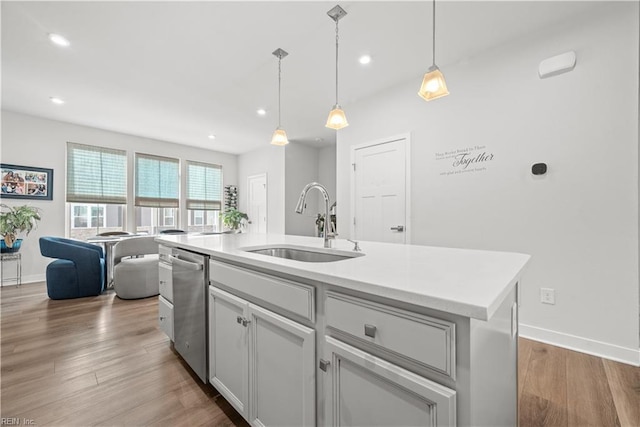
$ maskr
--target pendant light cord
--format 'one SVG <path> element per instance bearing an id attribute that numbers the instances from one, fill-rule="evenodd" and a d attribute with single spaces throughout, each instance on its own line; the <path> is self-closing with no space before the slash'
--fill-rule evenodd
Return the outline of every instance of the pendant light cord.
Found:
<path id="1" fill-rule="evenodd" d="M 433 31 L 432 43 L 433 41 L 432 56 L 433 64 L 435 67 L 435 50 L 436 46 L 435 39 L 436 32 L 435 27 L 436 17 L 435 19 L 436 14 L 436 10 L 435 6 L 436 0 L 433 0 L 433 23 L 432 27 Z"/>
<path id="2" fill-rule="evenodd" d="M 339 41 L 338 20 L 337 18 L 336 21 L 336 105 L 338 105 L 338 57 Z"/>
<path id="3" fill-rule="evenodd" d="M 282 56 L 281 54 L 277 57 L 279 58 L 278 73 L 278 128 L 282 127 L 281 126 L 281 64 Z"/>

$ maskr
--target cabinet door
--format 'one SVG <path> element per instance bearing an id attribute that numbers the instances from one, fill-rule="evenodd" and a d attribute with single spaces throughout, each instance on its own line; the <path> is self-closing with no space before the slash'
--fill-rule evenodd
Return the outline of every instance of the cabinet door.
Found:
<path id="1" fill-rule="evenodd" d="M 159 326 L 162 331 L 169 337 L 171 341 L 174 341 L 173 320 L 173 304 L 167 301 L 164 297 L 160 296 L 159 299 L 158 309 L 159 317 Z"/>
<path id="2" fill-rule="evenodd" d="M 172 271 L 169 264 L 163 262 L 159 262 L 159 291 L 160 295 L 164 297 L 168 301 L 172 303 L 173 301 Z"/>
<path id="3" fill-rule="evenodd" d="M 326 337 L 324 357 L 320 364 L 328 360 L 329 364 L 324 373 L 324 385 L 325 421 L 327 425 L 340 426 L 389 426 L 393 425 L 414 426 L 455 426 L 456 393 L 452 390 L 330 337 Z"/>
<path id="4" fill-rule="evenodd" d="M 316 419 L 315 414 L 315 331 L 288 319 L 250 303 L 248 312 L 251 319 L 251 336 L 249 345 L 251 405 L 250 423 L 255 426 L 315 426 Z"/>
<path id="5" fill-rule="evenodd" d="M 209 287 L 209 360 L 210 382 L 240 414 L 248 418 L 248 328 L 237 319 L 245 319 L 245 314 L 248 302 L 216 288 Z"/>

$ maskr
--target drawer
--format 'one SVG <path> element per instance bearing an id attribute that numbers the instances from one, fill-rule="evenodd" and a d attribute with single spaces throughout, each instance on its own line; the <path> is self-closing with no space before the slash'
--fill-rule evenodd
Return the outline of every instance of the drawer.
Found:
<path id="1" fill-rule="evenodd" d="M 162 296 L 159 296 L 159 303 L 158 307 L 159 319 L 159 326 L 162 331 L 174 342 L 173 305 Z"/>
<path id="2" fill-rule="evenodd" d="M 383 352 L 387 352 L 393 355 L 444 374 L 455 379 L 455 323 L 427 316 L 337 293 L 328 291 L 325 308 L 327 328 L 337 336 L 342 335 L 373 346 Z"/>
<path id="3" fill-rule="evenodd" d="M 210 265 L 210 281 L 212 285 L 238 291 L 250 299 L 256 299 L 266 302 L 287 312 L 311 321 L 315 322 L 315 291 L 314 287 L 261 273 L 211 260 Z"/>
<path id="4" fill-rule="evenodd" d="M 164 297 L 168 302 L 173 302 L 172 270 L 171 265 L 161 262 L 157 265 L 159 265 L 159 291 L 160 295 Z"/>

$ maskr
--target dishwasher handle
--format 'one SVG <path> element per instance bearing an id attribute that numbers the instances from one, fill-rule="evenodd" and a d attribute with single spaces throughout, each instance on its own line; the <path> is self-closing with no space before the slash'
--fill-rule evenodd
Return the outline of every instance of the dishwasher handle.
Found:
<path id="1" fill-rule="evenodd" d="M 170 254 L 169 259 L 171 263 L 184 268 L 195 271 L 202 270 L 204 265 L 200 263 L 183 260 L 175 256 L 171 255 Z"/>

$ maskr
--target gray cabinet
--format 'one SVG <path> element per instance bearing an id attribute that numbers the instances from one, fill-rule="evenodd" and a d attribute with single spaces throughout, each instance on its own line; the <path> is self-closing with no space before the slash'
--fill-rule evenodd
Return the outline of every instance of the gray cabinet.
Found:
<path id="1" fill-rule="evenodd" d="M 456 392 L 347 344 L 327 336 L 324 351 L 324 358 L 319 362 L 324 371 L 324 383 L 325 421 L 327 425 L 342 426 L 456 426 Z"/>
<path id="2" fill-rule="evenodd" d="M 243 417 L 248 418 L 249 414 L 248 401 L 248 329 L 237 322 L 237 318 L 244 318 L 247 302 L 226 292 L 210 287 L 209 292 L 209 381 Z"/>
<path id="3" fill-rule="evenodd" d="M 276 426 L 314 426 L 316 421 L 315 404 L 315 331 L 296 322 L 211 285 L 209 292 L 209 359 L 210 381 L 227 400 L 253 425 Z"/>
<path id="4" fill-rule="evenodd" d="M 417 371 L 437 373 L 451 383 L 455 376 L 455 324 L 450 321 L 420 314 L 332 291 L 327 291 L 324 306 L 326 330 L 323 352 L 319 365 L 323 372 L 324 408 L 324 423 L 333 426 L 456 426 L 456 391 L 400 366 L 399 362 Z"/>
<path id="5" fill-rule="evenodd" d="M 159 262 L 158 266 L 159 270 L 159 304 L 158 323 L 161 330 L 169 337 L 171 341 L 174 341 L 174 322 L 173 291 L 172 270 L 169 261 L 169 257 L 172 249 L 161 245 L 159 247 Z"/>
<path id="6" fill-rule="evenodd" d="M 261 426 L 366 426 L 415 425 L 426 426 L 517 425 L 517 335 L 514 322 L 517 317 L 517 291 L 515 287 L 500 304 L 489 321 L 482 321 L 384 298 L 299 277 L 211 260 L 209 298 L 209 359 L 210 381 L 221 393 L 252 425 Z"/>

